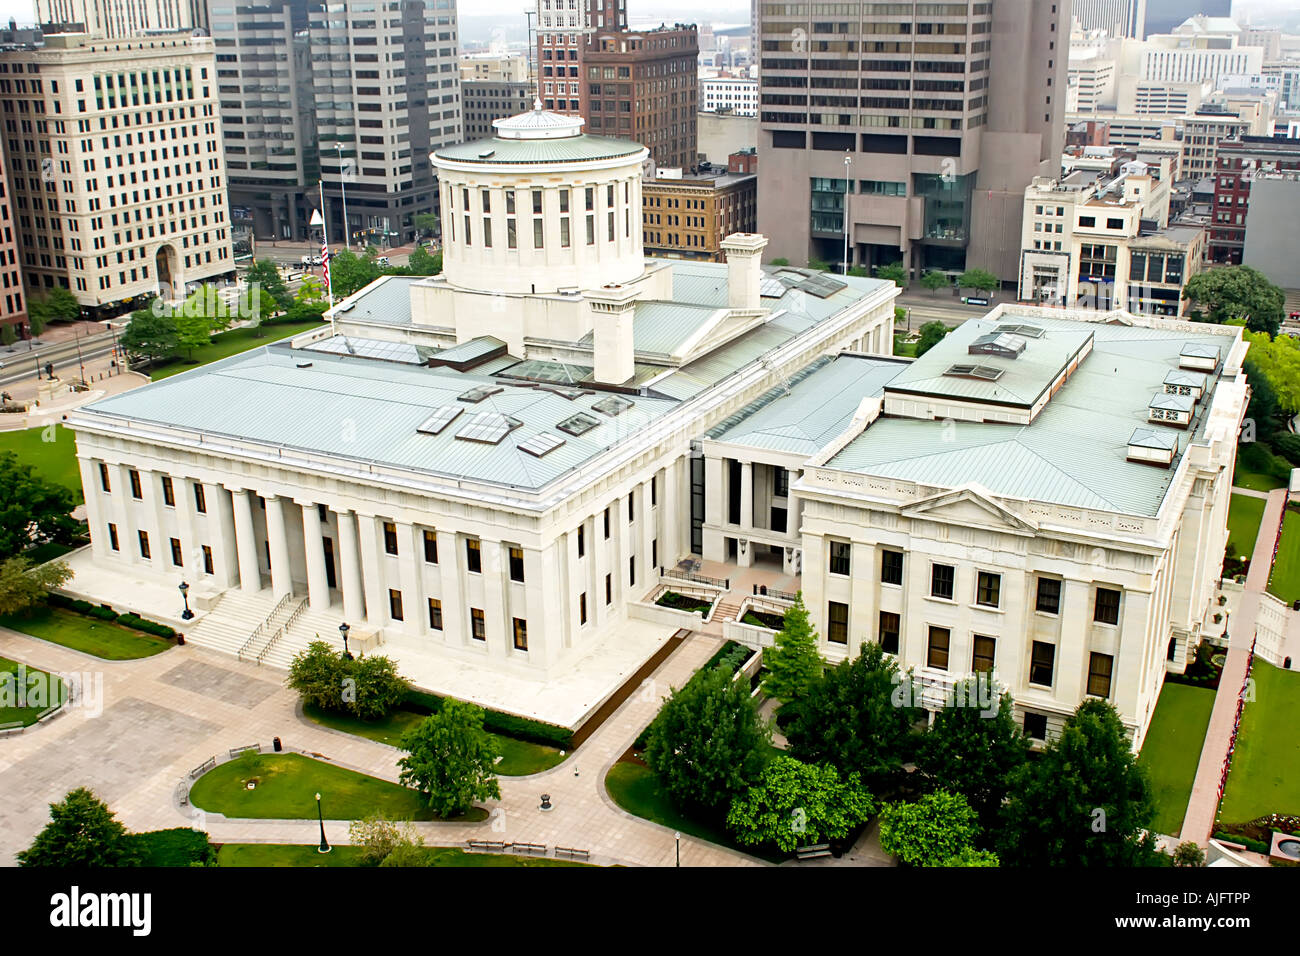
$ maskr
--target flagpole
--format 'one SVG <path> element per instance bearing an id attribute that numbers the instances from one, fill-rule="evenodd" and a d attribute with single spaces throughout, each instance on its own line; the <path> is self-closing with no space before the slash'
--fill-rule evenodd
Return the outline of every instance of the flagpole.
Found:
<path id="1" fill-rule="evenodd" d="M 325 207 L 323 192 L 323 176 L 319 184 L 322 216 L 323 242 L 326 252 L 324 267 L 326 272 L 326 281 L 328 293 L 331 328 L 331 336 L 336 335 L 335 323 L 332 272 L 328 255 L 328 221 L 324 211 Z"/>

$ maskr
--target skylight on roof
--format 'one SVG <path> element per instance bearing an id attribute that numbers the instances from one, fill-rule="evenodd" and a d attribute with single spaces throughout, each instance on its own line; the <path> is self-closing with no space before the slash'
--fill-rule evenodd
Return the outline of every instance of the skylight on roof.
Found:
<path id="1" fill-rule="evenodd" d="M 542 433 L 517 444 L 520 450 L 539 458 L 564 445 L 565 440 L 549 433 Z"/>
<path id="2" fill-rule="evenodd" d="M 580 412 L 562 421 L 556 426 L 559 430 L 575 436 L 580 436 L 595 428 L 600 424 L 598 420 L 587 414 Z"/>
<path id="3" fill-rule="evenodd" d="M 611 417 L 616 417 L 635 405 L 632 401 L 615 395 L 611 395 L 594 402 L 592 408 L 596 411 Z"/>
<path id="4" fill-rule="evenodd" d="M 457 406 L 443 406 L 438 409 L 416 428 L 419 433 L 436 435 L 441 433 L 449 424 L 462 414 L 463 409 Z"/>
<path id="5" fill-rule="evenodd" d="M 481 402 L 490 396 L 502 392 L 503 388 L 499 386 L 480 385 L 472 388 L 458 396 L 459 400 L 471 403 L 477 403 Z"/>
<path id="6" fill-rule="evenodd" d="M 511 431 L 522 424 L 521 420 L 494 412 L 485 412 L 475 413 L 454 437 L 458 439 L 489 444 L 497 444 Z"/>
<path id="7" fill-rule="evenodd" d="M 953 377 L 970 377 L 988 381 L 995 381 L 1003 375 L 1004 370 L 992 366 L 972 364 L 953 364 L 942 374 Z"/>
<path id="8" fill-rule="evenodd" d="M 1046 332 L 1041 328 L 1036 326 L 1024 324 L 999 325 L 995 331 L 998 334 L 1012 334 L 1035 339 L 1043 337 Z"/>
<path id="9" fill-rule="evenodd" d="M 530 383 L 535 385 L 541 391 L 545 391 L 567 399 L 572 401 L 584 395 L 593 394 L 590 390 L 559 385 Z"/>

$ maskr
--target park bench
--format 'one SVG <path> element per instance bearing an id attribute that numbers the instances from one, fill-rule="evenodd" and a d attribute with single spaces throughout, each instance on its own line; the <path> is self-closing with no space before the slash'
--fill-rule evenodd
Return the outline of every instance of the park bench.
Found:
<path id="1" fill-rule="evenodd" d="M 510 849 L 515 852 L 545 856 L 547 851 L 547 844 L 514 842 L 510 844 Z"/>
<path id="2" fill-rule="evenodd" d="M 558 844 L 555 848 L 556 857 L 563 857 L 575 860 L 588 860 L 590 856 L 590 850 L 573 848 L 558 846 Z"/>
<path id="3" fill-rule="evenodd" d="M 796 859 L 803 860 L 827 857 L 831 856 L 832 854 L 829 844 L 824 843 L 795 848 Z"/>
<path id="4" fill-rule="evenodd" d="M 467 843 L 467 848 L 472 851 L 503 852 L 507 846 L 506 842 L 499 841 L 469 840 Z"/>

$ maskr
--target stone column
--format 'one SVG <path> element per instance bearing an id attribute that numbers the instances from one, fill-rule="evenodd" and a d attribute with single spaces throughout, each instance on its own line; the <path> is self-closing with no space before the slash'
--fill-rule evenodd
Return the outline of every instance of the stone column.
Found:
<path id="1" fill-rule="evenodd" d="M 308 596 L 311 609 L 319 611 L 327 610 L 330 606 L 330 597 L 324 557 L 322 527 L 318 507 L 314 502 L 298 500 L 302 514 L 305 553 L 308 583 Z"/>
<path id="2" fill-rule="evenodd" d="M 111 552 L 107 542 L 107 526 L 101 499 L 104 494 L 99 482 L 99 462 L 81 457 L 78 462 L 85 500 L 88 527 L 91 537 L 93 556 L 98 559 Z"/>
<path id="3" fill-rule="evenodd" d="M 202 580 L 201 576 L 205 574 L 203 564 L 202 552 L 196 530 L 196 516 L 191 484 L 184 478 L 172 478 L 178 528 L 185 564 L 185 572 L 191 582 L 197 579 Z"/>
<path id="4" fill-rule="evenodd" d="M 234 489 L 232 494 L 239 575 L 241 590 L 250 593 L 256 593 L 262 589 L 251 501 L 252 492 L 246 489 Z"/>
<path id="5" fill-rule="evenodd" d="M 660 566 L 672 567 L 678 560 L 682 551 L 679 544 L 679 528 L 681 524 L 679 505 L 680 458 L 670 463 L 664 470 L 664 477 L 661 500 L 662 517 L 659 523 L 661 528 L 659 551 Z"/>
<path id="6" fill-rule="evenodd" d="M 441 596 L 444 640 L 463 646 L 470 641 L 468 614 L 463 593 L 460 568 L 461 552 L 457 535 L 453 532 L 436 530 L 438 553 L 438 566 L 441 579 Z"/>
<path id="7" fill-rule="evenodd" d="M 512 645 L 512 631 L 505 591 L 505 573 L 502 560 L 504 547 L 501 541 L 480 539 L 484 602 L 485 636 L 490 654 L 497 657 L 507 656 Z M 497 651 L 490 650 L 495 646 Z"/>
<path id="8" fill-rule="evenodd" d="M 427 602 L 422 583 L 423 551 L 422 533 L 415 525 L 408 523 L 397 523 L 399 557 L 398 561 L 406 631 L 421 636 L 428 630 L 428 617 Z"/>
<path id="9" fill-rule="evenodd" d="M 126 465 L 118 464 L 110 467 L 110 477 L 120 552 L 129 564 L 137 564 L 142 560 L 139 553 L 138 536 L 138 525 L 132 513 L 134 507 L 129 475 L 130 470 Z"/>
<path id="10" fill-rule="evenodd" d="M 597 627 L 604 625 L 610 612 L 605 599 L 605 577 L 611 571 L 609 555 L 613 542 L 604 538 L 603 511 L 597 511 L 591 523 L 591 540 L 594 588 L 591 595 L 593 620 Z"/>
<path id="11" fill-rule="evenodd" d="M 376 516 L 357 512 L 357 518 L 362 577 L 366 603 L 367 620 L 370 625 L 377 628 L 386 626 L 389 622 L 388 588 L 384 578 L 380 557 L 381 537 Z"/>
<path id="12" fill-rule="evenodd" d="M 356 516 L 350 511 L 338 512 L 340 575 L 339 581 L 343 599 L 344 618 L 358 623 L 366 619 L 360 561 L 360 553 L 357 531 Z"/>
<path id="13" fill-rule="evenodd" d="M 284 499 L 278 496 L 270 495 L 265 497 L 267 505 L 266 510 L 267 531 L 270 554 L 273 597 L 277 600 L 292 593 L 292 575 L 285 524 Z"/>
<path id="14" fill-rule="evenodd" d="M 637 585 L 633 592 L 640 596 L 651 584 L 659 572 L 653 562 L 655 550 L 660 546 L 652 544 L 658 537 L 660 506 L 652 506 L 652 480 L 646 480 L 641 484 L 638 494 L 641 500 L 640 524 L 641 530 L 639 552 Z M 661 562 L 665 559 L 661 552 L 658 557 Z"/>
<path id="15" fill-rule="evenodd" d="M 738 550 L 738 565 L 742 567 L 748 567 L 752 565 L 754 544 L 750 537 L 753 527 L 753 464 L 744 460 L 741 464 L 740 497 L 740 539 L 749 541 L 743 551 Z"/>
<path id="16" fill-rule="evenodd" d="M 232 500 L 222 485 L 215 483 L 203 483 L 208 537 L 213 554 L 214 573 L 217 585 L 223 589 L 233 587 L 240 575 L 237 551 L 237 542 Z M 194 491 L 192 487 L 188 491 L 192 497 Z"/>

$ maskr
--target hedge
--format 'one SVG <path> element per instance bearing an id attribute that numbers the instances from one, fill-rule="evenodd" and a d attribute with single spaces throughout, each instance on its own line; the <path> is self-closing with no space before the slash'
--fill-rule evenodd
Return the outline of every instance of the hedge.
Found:
<path id="1" fill-rule="evenodd" d="M 115 622 L 127 627 L 157 636 L 169 639 L 176 637 L 176 631 L 169 626 L 145 619 L 133 613 L 120 614 L 105 606 L 92 604 L 83 600 L 70 598 L 56 593 L 49 593 L 48 604 L 86 616 L 110 622 Z"/>
<path id="2" fill-rule="evenodd" d="M 567 750 L 571 748 L 573 732 L 563 727 L 485 708 L 484 728 L 488 731 L 520 740 Z M 443 698 L 427 692 L 412 690 L 406 696 L 407 709 L 436 713 L 441 706 Z"/>
<path id="3" fill-rule="evenodd" d="M 1219 841 L 1241 845 L 1254 852 L 1267 855 L 1271 852 L 1271 845 L 1246 836 L 1229 834 L 1217 830 L 1212 836 Z"/>
<path id="4" fill-rule="evenodd" d="M 216 849 L 210 844 L 207 833 L 189 828 L 174 828 L 165 830 L 149 831 L 129 835 L 140 855 L 140 865 L 144 867 L 182 867 L 215 865 Z"/>

